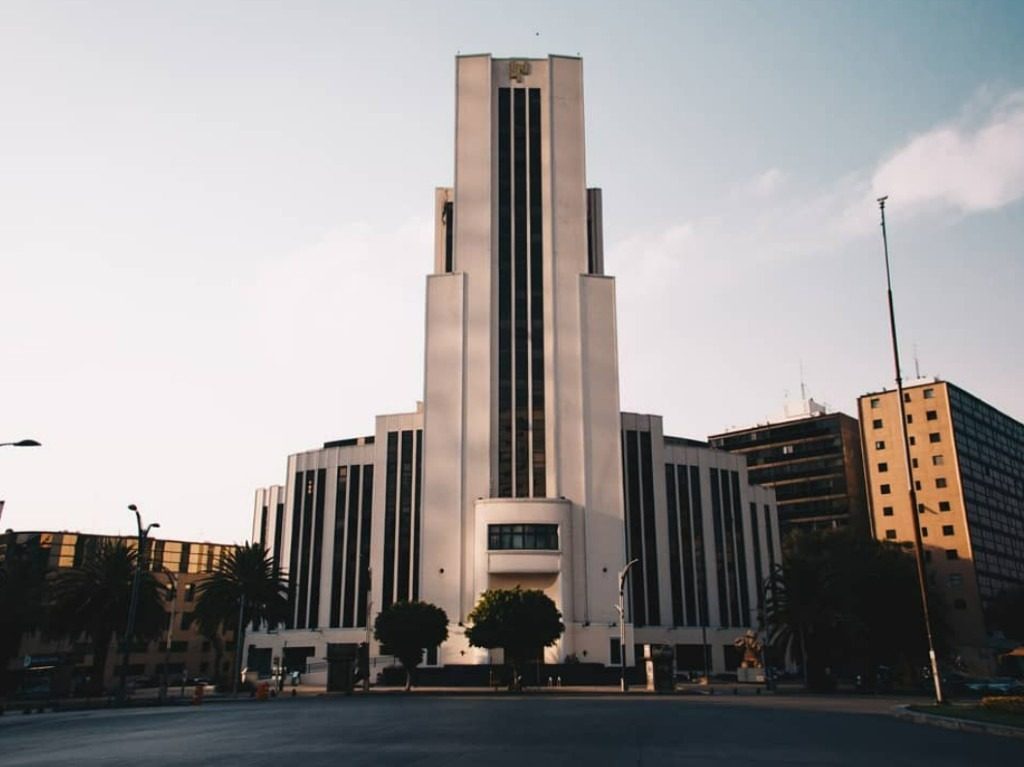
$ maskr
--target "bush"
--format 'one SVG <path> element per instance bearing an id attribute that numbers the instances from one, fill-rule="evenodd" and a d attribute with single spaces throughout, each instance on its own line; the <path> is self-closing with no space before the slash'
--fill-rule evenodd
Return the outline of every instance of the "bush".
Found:
<path id="1" fill-rule="evenodd" d="M 1019 714 L 1024 715 L 1024 696 L 987 696 L 982 698 L 981 705 L 985 710 L 1004 713 Z"/>

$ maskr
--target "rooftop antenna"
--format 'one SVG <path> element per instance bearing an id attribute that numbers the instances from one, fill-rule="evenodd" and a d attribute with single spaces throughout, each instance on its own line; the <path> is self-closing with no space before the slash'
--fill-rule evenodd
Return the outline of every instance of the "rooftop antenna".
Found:
<path id="1" fill-rule="evenodd" d="M 804 370 L 802 360 L 801 358 L 799 362 L 800 378 L 800 382 L 801 400 L 806 402 L 807 398 L 806 391 L 806 387 L 804 379 Z"/>
<path id="2" fill-rule="evenodd" d="M 943 701 L 942 685 L 933 636 L 931 619 L 927 596 L 927 578 L 925 569 L 922 536 L 907 425 L 907 420 L 898 346 L 885 217 L 885 203 L 888 197 L 884 196 L 877 199 L 880 211 L 886 274 L 888 310 L 900 425 L 900 434 L 903 448 L 909 497 L 909 507 L 906 511 L 913 521 L 914 547 L 922 614 L 927 642 L 936 703 L 941 705 Z"/>
<path id="3" fill-rule="evenodd" d="M 920 379 L 921 377 L 920 368 L 918 354 L 918 347 L 915 342 L 914 347 L 915 378 Z"/>

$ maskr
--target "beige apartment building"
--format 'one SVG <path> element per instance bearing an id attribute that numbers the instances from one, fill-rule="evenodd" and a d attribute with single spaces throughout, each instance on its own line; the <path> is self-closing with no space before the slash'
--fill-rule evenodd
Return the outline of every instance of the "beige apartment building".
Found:
<path id="1" fill-rule="evenodd" d="M 166 663 L 170 685 L 180 684 L 181 678 L 205 677 L 212 680 L 216 675 L 217 649 L 208 637 L 203 636 L 193 618 L 197 585 L 221 563 L 233 546 L 213 543 L 168 540 L 149 538 L 147 544 L 146 567 L 167 590 L 164 606 L 167 612 L 165 628 L 159 637 L 133 649 L 128 669 L 129 678 L 138 684 L 156 684 L 163 675 Z M 138 545 L 135 536 L 107 536 L 69 532 L 32 532 L 16 532 L 18 543 L 27 543 L 34 539 L 49 552 L 49 568 L 56 572 L 81 566 L 103 541 L 123 540 L 131 549 Z M 20 655 L 15 661 L 18 667 L 28 668 L 35 659 L 47 662 L 73 664 L 75 676 L 82 680 L 92 668 L 91 647 L 89 641 L 63 642 L 47 640 L 37 634 L 23 637 Z M 105 686 L 110 689 L 116 685 L 121 663 L 120 648 L 116 639 L 112 643 L 107 659 Z M 220 673 L 223 677 L 231 671 L 234 655 L 234 636 L 231 630 L 219 637 L 223 651 L 220 658 Z"/>
<path id="2" fill-rule="evenodd" d="M 912 476 L 917 494 L 917 515 L 911 513 L 906 461 L 899 422 L 899 404 L 896 391 L 873 392 L 860 397 L 858 402 L 873 533 L 878 539 L 899 542 L 913 542 L 915 518 L 919 519 L 929 584 L 944 600 L 943 616 L 952 634 L 955 651 L 972 671 L 987 673 L 994 667 L 998 640 L 986 630 L 985 609 L 990 600 L 1005 589 L 1024 586 L 1024 425 L 949 382 L 930 379 L 912 382 L 904 390 Z"/>

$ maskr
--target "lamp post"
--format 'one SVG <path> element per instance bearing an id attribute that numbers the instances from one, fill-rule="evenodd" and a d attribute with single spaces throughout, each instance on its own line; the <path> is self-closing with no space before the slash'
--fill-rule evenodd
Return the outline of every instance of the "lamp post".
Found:
<path id="1" fill-rule="evenodd" d="M 918 507 L 908 432 L 895 319 L 885 216 L 886 195 L 877 199 L 880 208 L 887 286 L 888 308 L 900 421 L 900 431 L 903 445 L 910 504 L 910 513 L 913 519 L 914 548 L 921 603 L 935 693 L 936 704 L 943 704 L 943 696 L 927 598 L 927 585 Z"/>
<path id="2" fill-rule="evenodd" d="M 363 692 L 369 692 L 370 688 L 370 667 L 371 631 L 371 622 L 370 617 L 372 613 L 373 602 L 371 597 L 372 593 L 372 568 L 367 567 L 367 585 L 366 589 L 367 603 L 365 618 L 366 628 L 366 654 L 365 675 L 363 681 Z"/>
<path id="3" fill-rule="evenodd" d="M 33 439 L 24 439 L 14 442 L 6 442 L 0 443 L 0 447 L 6 446 L 19 447 L 36 447 L 41 446 L 41 443 Z"/>
<path id="4" fill-rule="evenodd" d="M 169 672 L 168 668 L 170 659 L 173 630 L 176 615 L 176 602 L 178 594 L 178 582 L 176 577 L 171 571 L 164 568 L 163 572 L 167 575 L 169 581 L 170 601 L 171 599 L 170 615 L 166 638 L 162 680 L 160 696 L 161 700 L 165 700 L 168 693 L 169 681 Z"/>
<path id="5" fill-rule="evenodd" d="M 241 666 L 244 638 L 244 620 L 245 592 L 243 587 L 239 596 L 239 606 L 238 623 L 235 635 L 235 671 L 232 686 L 232 691 L 233 697 L 237 697 L 238 689 L 240 680 Z"/>
<path id="6" fill-rule="evenodd" d="M 146 544 L 148 535 L 151 529 L 159 527 L 159 523 L 151 523 L 144 528 L 141 516 L 135 504 L 129 504 L 128 509 L 134 512 L 137 520 L 138 546 L 137 560 L 133 581 L 126 628 L 123 639 L 122 658 L 119 687 L 119 698 L 123 701 L 126 694 L 127 670 L 130 658 L 131 644 L 134 634 L 134 628 L 141 575 L 145 562 Z"/>
<path id="7" fill-rule="evenodd" d="M 639 558 L 634 558 L 626 564 L 622 571 L 618 573 L 618 602 L 616 606 L 619 615 L 620 653 L 620 690 L 625 693 L 628 689 L 626 678 L 626 642 L 624 590 L 625 585 L 625 581 L 630 569 L 639 562 Z"/>

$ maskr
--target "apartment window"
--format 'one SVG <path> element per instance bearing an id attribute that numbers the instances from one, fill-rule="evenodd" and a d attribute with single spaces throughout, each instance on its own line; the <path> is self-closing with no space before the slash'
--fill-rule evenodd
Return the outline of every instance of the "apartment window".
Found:
<path id="1" fill-rule="evenodd" d="M 934 399 L 934 389 L 930 388 L 926 388 L 923 392 L 924 399 Z"/>
<path id="2" fill-rule="evenodd" d="M 488 549 L 493 550 L 558 550 L 558 526 L 554 524 L 494 524 L 488 526 Z"/>
<path id="3" fill-rule="evenodd" d="M 914 468 L 918 468 L 919 464 L 918 459 L 916 458 L 912 458 L 912 467 Z"/>
<path id="4" fill-rule="evenodd" d="M 926 527 L 921 527 L 921 534 L 922 538 L 924 538 L 928 537 L 928 528 Z"/>
<path id="5" fill-rule="evenodd" d="M 891 488 L 889 484 L 882 484 L 880 487 L 880 493 L 886 495 L 891 493 Z"/>
<path id="6" fill-rule="evenodd" d="M 909 439 L 909 444 L 912 446 L 916 445 L 916 437 L 914 436 L 910 436 Z"/>
<path id="7" fill-rule="evenodd" d="M 889 506 L 885 506 L 882 510 L 883 517 L 884 516 L 890 517 L 894 515 L 893 507 Z"/>
<path id="8" fill-rule="evenodd" d="M 958 598 L 953 600 L 953 604 L 955 609 L 961 610 L 965 610 L 967 606 L 966 601 L 962 598 Z"/>
<path id="9" fill-rule="evenodd" d="M 944 465 L 944 456 L 940 454 L 938 455 L 933 455 L 931 459 L 933 465 Z"/>
<path id="10" fill-rule="evenodd" d="M 870 409 L 876 409 L 880 407 L 880 398 L 870 398 Z"/>
<path id="11" fill-rule="evenodd" d="M 957 549 L 947 549 L 945 552 L 947 560 L 958 560 L 958 553 Z"/>
<path id="12" fill-rule="evenodd" d="M 919 491 L 922 489 L 922 485 L 920 481 L 919 480 L 915 480 L 915 490 Z"/>
<path id="13" fill-rule="evenodd" d="M 904 402 L 908 404 L 911 400 L 911 396 L 909 392 L 905 392 L 903 396 L 904 398 Z"/>
<path id="14" fill-rule="evenodd" d="M 942 534 L 945 536 L 954 536 L 954 525 L 943 525 L 942 530 Z"/>
<path id="15" fill-rule="evenodd" d="M 946 501 L 939 501 L 939 512 L 949 512 L 951 509 L 950 502 Z"/>
<path id="16" fill-rule="evenodd" d="M 945 477 L 940 477 L 936 479 L 936 487 L 941 489 L 947 487 L 947 481 Z"/>
<path id="17" fill-rule="evenodd" d="M 925 506 L 923 503 L 919 503 L 917 509 L 919 514 L 924 514 L 926 510 Z"/>
<path id="18" fill-rule="evenodd" d="M 882 419 L 874 419 L 872 423 L 872 427 L 876 429 L 882 428 L 883 424 L 883 423 Z"/>
<path id="19" fill-rule="evenodd" d="M 881 462 L 877 464 L 877 468 L 878 472 L 888 472 L 888 464 L 885 462 Z"/>
<path id="20" fill-rule="evenodd" d="M 195 590 L 195 583 L 190 583 L 185 586 L 184 597 L 186 602 L 191 602 L 194 600 Z"/>
<path id="21" fill-rule="evenodd" d="M 934 432 L 929 434 L 929 443 L 938 443 L 941 441 L 941 437 L 940 433 Z"/>
<path id="22" fill-rule="evenodd" d="M 885 449 L 885 442 L 883 441 L 876 441 L 875 444 L 875 449 L 876 449 L 880 450 Z"/>
<path id="23" fill-rule="evenodd" d="M 909 424 L 913 423 L 913 418 L 912 414 L 907 414 L 906 417 L 906 422 Z"/>
<path id="24" fill-rule="evenodd" d="M 885 538 L 891 540 L 896 539 L 896 531 L 893 529 L 887 529 L 885 532 Z"/>
<path id="25" fill-rule="evenodd" d="M 950 586 L 957 588 L 962 587 L 963 583 L 963 578 L 962 574 L 958 573 L 954 573 L 949 575 L 948 582 Z"/>
<path id="26" fill-rule="evenodd" d="M 926 413 L 926 419 L 929 421 L 933 421 L 937 420 L 937 410 L 928 410 Z"/>
<path id="27" fill-rule="evenodd" d="M 792 455 L 794 452 L 794 445 L 786 445 L 782 447 L 782 455 Z"/>

